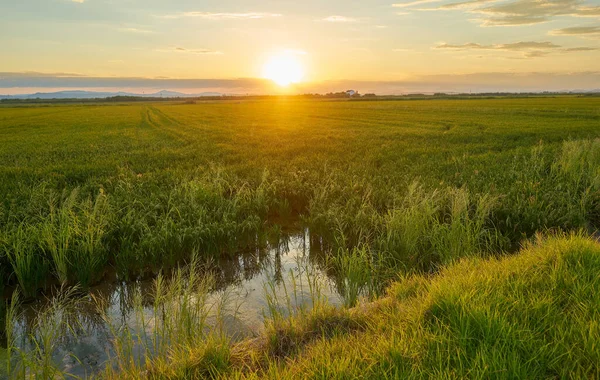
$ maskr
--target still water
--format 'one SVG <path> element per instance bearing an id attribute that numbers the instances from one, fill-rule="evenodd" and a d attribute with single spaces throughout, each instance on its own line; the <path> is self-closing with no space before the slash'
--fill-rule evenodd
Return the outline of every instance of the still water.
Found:
<path id="1" fill-rule="evenodd" d="M 207 296 L 207 303 L 213 305 L 213 310 L 219 310 L 219 329 L 233 341 L 259 334 L 269 313 L 267 294 L 276 295 L 278 305 L 283 310 L 290 309 L 285 296 L 294 293 L 291 302 L 310 308 L 316 285 L 319 296 L 329 304 L 340 305 L 342 300 L 337 289 L 335 277 L 326 264 L 319 241 L 311 240 L 308 230 L 301 233 L 286 236 L 275 246 L 249 253 L 241 254 L 235 258 L 220 261 L 200 276 L 210 276 L 213 280 L 210 291 Z M 134 307 L 136 294 L 152 294 L 155 279 L 126 282 L 113 275 L 96 286 L 84 297 L 86 302 L 79 302 L 69 310 L 52 310 L 50 299 L 40 300 L 24 306 L 22 315 L 15 321 L 16 346 L 23 350 L 31 350 L 34 346 L 33 336 L 40 337 L 38 321 L 45 310 L 50 321 L 67 318 L 72 328 L 58 327 L 51 335 L 52 358 L 62 369 L 75 376 L 84 377 L 100 371 L 111 363 L 110 358 L 115 356 L 115 333 L 127 329 L 135 334 L 152 328 L 151 324 L 140 323 L 140 309 L 145 321 L 153 321 L 155 311 L 150 301 L 139 308 Z M 217 317 L 207 320 L 208 325 L 216 323 Z"/>

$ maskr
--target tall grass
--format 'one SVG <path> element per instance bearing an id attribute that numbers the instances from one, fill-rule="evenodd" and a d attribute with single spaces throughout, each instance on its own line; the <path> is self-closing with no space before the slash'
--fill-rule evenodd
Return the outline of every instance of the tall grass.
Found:
<path id="1" fill-rule="evenodd" d="M 25 297 L 30 298 L 36 296 L 38 289 L 44 285 L 49 273 L 49 267 L 48 262 L 43 252 L 39 247 L 36 238 L 38 235 L 38 230 L 33 227 L 24 224 L 20 224 L 5 234 L 2 248 L 12 268 L 12 272 L 16 279 Z"/>
<path id="2" fill-rule="evenodd" d="M 507 349 L 503 342 L 512 342 L 522 350 L 510 351 L 510 369 L 539 358 L 556 378 L 563 374 L 547 356 L 521 358 L 520 352 L 538 352 L 535 347 L 518 346 L 527 336 L 506 325 L 497 310 L 511 311 L 478 280 L 476 271 L 465 270 L 447 280 L 448 292 L 430 293 L 437 283 L 419 275 L 423 272 L 445 272 L 444 265 L 456 266 L 520 246 L 522 241 L 546 230 L 597 229 L 600 221 L 600 147 L 597 124 L 597 100 L 563 98 L 515 100 L 508 99 L 456 101 L 371 102 L 367 103 L 270 101 L 199 106 L 167 104 L 105 107 L 100 113 L 96 107 L 32 108 L 2 108 L 2 128 L 10 128 L 11 140 L 0 146 L 0 211 L 0 284 L 18 289 L 28 301 L 53 282 L 88 287 L 98 281 L 109 264 L 117 267 L 120 279 L 138 279 L 191 260 L 195 251 L 205 259 L 236 255 L 240 250 L 257 248 L 290 225 L 302 220 L 325 252 L 347 306 L 356 305 L 362 296 L 378 295 L 376 283 L 398 273 L 415 273 L 410 291 L 426 298 L 412 301 L 417 305 L 441 301 L 438 309 L 423 307 L 415 319 L 433 316 L 444 325 L 422 328 L 406 318 L 410 304 L 394 305 L 404 312 L 388 309 L 372 321 L 375 325 L 404 324 L 398 328 L 377 330 L 375 336 L 358 336 L 371 324 L 353 324 L 357 312 L 320 306 L 311 312 L 301 288 L 306 281 L 294 280 L 269 301 L 275 343 L 268 345 L 267 357 L 287 358 L 309 341 L 320 348 L 314 361 L 302 362 L 310 353 L 294 359 L 298 366 L 288 371 L 283 364 L 260 361 L 260 375 L 299 375 L 304 370 L 316 377 L 371 374 L 392 377 L 434 377 L 470 375 L 464 372 L 467 361 L 481 377 L 497 375 L 485 371 L 482 362 L 500 363 L 489 358 L 487 347 Z M 155 373 L 191 377 L 195 368 L 208 369 L 201 376 L 218 376 L 218 369 L 245 356 L 218 338 L 200 335 L 206 310 L 200 308 L 206 284 L 187 290 L 186 274 L 177 280 L 162 276 L 153 296 L 135 294 L 140 326 L 160 325 L 158 335 L 136 330 L 123 331 L 122 356 Z M 571 289 L 586 304 L 586 292 L 561 275 L 525 261 L 509 262 L 526 266 L 531 272 L 516 275 L 533 278 L 539 270 L 568 285 L 556 290 Z M 544 297 L 555 297 L 539 292 L 537 301 L 524 302 L 519 314 L 544 322 Z M 574 344 L 553 353 L 557 359 L 574 354 L 570 363 L 582 362 L 593 355 Z M 169 310 L 171 302 L 176 312 L 149 322 L 142 308 Z M 178 359 L 189 372 L 173 372 L 167 368 L 169 359 Z M 573 320 L 594 320 L 573 306 Z M 468 300 L 480 292 L 487 297 L 470 309 Z M 333 361 L 335 351 L 347 354 L 348 361 Z M 119 365 L 134 376 L 139 373 L 125 361 Z M 573 267 L 593 289 L 586 270 Z M 509 269 L 488 269 L 500 277 Z M 594 267 L 594 260 L 584 254 L 586 266 Z M 492 283 L 502 289 L 516 282 Z M 424 362 L 439 372 L 418 367 Z M 336 333 L 352 330 L 337 341 Z M 485 347 L 470 344 L 479 341 L 487 342 Z M 502 326 L 490 336 L 491 326 Z M 25 119 L 33 128 L 21 128 Z M 453 289 L 452 280 L 463 284 Z M 538 285 L 524 281 L 532 290 Z M 234 371 L 225 375 L 244 377 Z M 35 359 L 35 369 L 44 367 Z"/>
<path id="3" fill-rule="evenodd" d="M 333 265 L 338 275 L 338 289 L 344 301 L 344 306 L 350 308 L 356 306 L 360 298 L 371 300 L 380 294 L 386 279 L 386 267 L 381 254 L 375 252 L 365 246 L 362 246 L 347 250 L 340 249 L 333 260 Z"/>
<path id="4" fill-rule="evenodd" d="M 408 268 L 424 268 L 432 258 L 432 254 L 426 255 L 429 248 L 428 236 L 437 222 L 441 204 L 439 191 L 427 192 L 416 181 L 409 186 L 407 193 L 384 217 L 385 230 L 381 237 L 380 246 L 384 250 L 397 261 L 404 264 Z"/>
<path id="5" fill-rule="evenodd" d="M 508 237 L 514 241 L 525 236 L 532 236 L 537 231 L 549 228 L 573 229 L 586 228 L 593 230 L 598 221 L 600 199 L 598 166 L 600 165 L 599 142 L 595 140 L 571 140 L 563 142 L 559 149 L 553 150 L 541 145 L 533 149 L 530 156 L 515 160 L 515 165 L 506 178 L 508 185 L 497 213 L 497 227 L 505 232 Z"/>
<path id="6" fill-rule="evenodd" d="M 189 259 L 192 251 L 198 251 L 210 258 L 231 254 L 241 249 L 255 247 L 260 244 L 258 236 L 264 233 L 267 216 L 273 206 L 273 185 L 266 173 L 257 187 L 252 187 L 215 166 L 210 172 L 193 179 L 179 182 L 169 192 L 162 192 L 153 188 L 148 189 L 127 179 L 121 181 L 117 190 L 118 197 L 127 200 L 118 206 L 117 219 L 111 233 L 115 254 L 116 265 L 123 277 L 134 277 L 150 269 L 165 266 L 174 266 L 180 261 Z M 139 202 L 139 198 L 146 198 L 144 202 Z"/>
<path id="7" fill-rule="evenodd" d="M 559 159 L 552 165 L 552 171 L 564 180 L 564 185 L 560 188 L 568 194 L 567 195 L 579 200 L 579 204 L 581 216 L 581 224 L 595 223 L 600 220 L 600 138 L 595 140 L 573 141 L 567 141 L 563 144 Z"/>
<path id="8" fill-rule="evenodd" d="M 487 194 L 475 197 L 465 189 L 451 189 L 447 195 L 447 208 L 438 221 L 433 226 L 430 239 L 433 251 L 443 265 L 459 259 L 482 253 L 491 253 L 500 251 L 502 239 L 499 232 L 493 228 L 490 217 L 496 204 L 494 197 Z"/>
<path id="9" fill-rule="evenodd" d="M 125 168 L 120 175 L 101 186 L 90 186 L 57 192 L 49 184 L 20 189 L 27 194 L 27 201 L 3 206 L 1 263 L 11 265 L 2 282 L 13 285 L 18 283 L 26 297 L 34 296 L 47 279 L 48 268 L 60 283 L 90 286 L 99 280 L 108 264 L 115 264 L 121 278 L 135 279 L 147 275 L 156 275 L 162 267 L 172 267 L 190 258 L 191 252 L 200 251 L 206 258 L 235 255 L 238 251 L 264 245 L 273 224 L 286 222 L 277 219 L 290 213 L 292 204 L 315 235 L 319 235 L 325 248 L 350 250 L 363 244 L 382 254 L 388 266 L 405 271 L 432 270 L 441 264 L 474 254 L 493 254 L 508 247 L 516 248 L 521 240 L 540 230 L 551 229 L 595 228 L 600 212 L 597 140 L 565 141 L 561 147 L 537 145 L 528 154 L 517 155 L 510 170 L 491 174 L 484 190 L 475 181 L 449 186 L 450 182 L 434 186 L 415 181 L 405 187 L 362 169 L 346 171 L 334 166 L 311 172 L 272 173 L 266 170 L 249 177 L 216 165 L 194 170 L 174 180 L 168 179 L 169 188 L 165 189 L 162 177 L 138 177 Z M 301 195 L 291 186 L 298 186 L 305 200 L 296 199 Z M 300 204 L 306 204 L 306 210 L 297 210 Z"/>
<path id="10" fill-rule="evenodd" d="M 49 215 L 40 223 L 39 228 L 41 236 L 40 247 L 51 256 L 56 278 L 63 284 L 80 284 L 86 288 L 99 278 L 108 260 L 108 254 L 104 239 L 110 218 L 110 212 L 105 194 L 100 194 L 94 198 L 81 198 L 79 190 L 75 189 L 69 194 L 64 194 L 60 197 L 50 199 Z"/>

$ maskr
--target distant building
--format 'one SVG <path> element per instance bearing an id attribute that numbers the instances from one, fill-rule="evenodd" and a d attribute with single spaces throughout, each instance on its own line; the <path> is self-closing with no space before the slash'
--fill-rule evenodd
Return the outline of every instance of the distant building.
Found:
<path id="1" fill-rule="evenodd" d="M 353 90 L 348 90 L 347 92 L 346 90 L 346 94 L 351 97 L 357 94 L 357 91 Z"/>

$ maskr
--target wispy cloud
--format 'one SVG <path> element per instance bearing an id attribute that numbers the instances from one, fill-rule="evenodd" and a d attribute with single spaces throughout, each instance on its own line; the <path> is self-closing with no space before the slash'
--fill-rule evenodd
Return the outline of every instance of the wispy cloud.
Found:
<path id="1" fill-rule="evenodd" d="M 520 42 L 501 44 L 483 45 L 478 43 L 452 44 L 443 43 L 436 46 L 435 49 L 442 49 L 459 51 L 470 50 L 486 50 L 495 51 L 516 52 L 520 52 L 522 58 L 536 58 L 543 57 L 555 52 L 567 53 L 576 52 L 585 52 L 599 50 L 594 47 L 582 47 L 564 48 L 560 45 L 555 44 L 551 42 L 546 42 L 525 41 Z M 509 57 L 514 59 L 519 57 Z"/>
<path id="2" fill-rule="evenodd" d="M 509 26 L 528 25 L 548 22 L 553 18 L 559 16 L 577 16 L 581 17 L 594 16 L 600 16 L 600 6 L 591 7 L 587 6 L 582 6 L 582 0 L 556 0 L 552 1 L 544 0 L 518 0 L 494 5 L 475 10 L 484 15 L 483 26 Z"/>
<path id="3" fill-rule="evenodd" d="M 519 73 L 494 72 L 459 75 L 432 75 L 416 77 L 409 80 L 397 81 L 329 81 L 318 83 L 307 83 L 301 88 L 302 92 L 326 93 L 344 88 L 359 88 L 363 93 L 373 92 L 381 94 L 388 94 L 418 92 L 484 92 L 543 91 L 579 89 L 597 89 L 600 82 L 600 71 L 588 71 L 587 72 L 555 73 L 525 72 Z M 119 91 L 125 89 L 154 89 L 155 91 L 167 89 L 190 93 L 205 91 L 217 91 L 227 93 L 272 93 L 272 82 L 264 80 L 247 78 L 226 80 L 206 79 L 137 78 L 117 77 L 91 77 L 68 74 L 12 73 L 0 72 L 0 89 L 31 88 L 42 89 L 72 89 L 101 88 L 105 90 L 109 88 Z"/>
<path id="4" fill-rule="evenodd" d="M 562 16 L 581 17 L 600 17 L 600 6 L 586 4 L 584 0 L 468 0 L 466 1 L 454 2 L 423 10 L 452 10 L 465 9 L 470 13 L 478 14 L 481 16 L 472 20 L 475 21 L 486 27 L 501 26 L 520 26 L 538 24 L 551 21 L 553 18 Z M 418 0 L 411 3 L 397 4 L 393 6 L 409 6 L 421 4 L 440 2 L 437 0 Z"/>
<path id="5" fill-rule="evenodd" d="M 573 48 L 568 48 L 563 50 L 563 51 L 568 52 L 581 52 L 596 51 L 600 50 L 600 48 L 590 47 L 577 47 Z"/>
<path id="6" fill-rule="evenodd" d="M 415 0 L 417 1 L 412 1 L 404 3 L 396 3 L 392 4 L 392 7 L 398 8 L 402 8 L 413 7 L 413 6 L 426 4 L 433 3 L 437 3 L 443 1 L 441 0 Z"/>
<path id="7" fill-rule="evenodd" d="M 70 0 L 75 3 L 79 3 L 80 4 L 85 2 L 85 0 Z"/>
<path id="8" fill-rule="evenodd" d="M 600 26 L 578 26 L 576 27 L 570 27 L 556 30 L 552 30 L 549 34 L 553 35 L 562 36 L 575 36 L 585 38 L 600 38 Z"/>
<path id="9" fill-rule="evenodd" d="M 164 49 L 156 49 L 157 52 L 170 53 L 184 53 L 198 55 L 222 55 L 223 53 L 224 52 L 208 49 L 190 49 L 177 46 L 173 47 Z"/>
<path id="10" fill-rule="evenodd" d="M 259 12 L 244 12 L 240 13 L 218 12 L 182 12 L 182 13 L 160 16 L 158 17 L 169 19 L 188 18 L 200 18 L 210 20 L 247 20 L 258 19 L 273 18 L 282 17 L 282 14 L 277 13 Z"/>
<path id="11" fill-rule="evenodd" d="M 337 15 L 332 15 L 321 20 L 323 21 L 335 23 L 354 23 L 359 21 L 355 18 Z"/>
<path id="12" fill-rule="evenodd" d="M 471 49 L 492 50 L 496 50 L 519 51 L 533 49 L 553 49 L 562 47 L 551 42 L 538 42 L 528 41 L 526 42 L 520 42 L 504 44 L 484 45 L 476 43 L 469 43 L 456 45 L 452 44 L 443 43 L 436 46 L 436 49 L 443 49 L 466 50 Z"/>
<path id="13" fill-rule="evenodd" d="M 484 4 L 489 3 L 497 2 L 499 0 L 468 0 L 470 1 L 465 1 L 454 3 L 446 4 L 439 7 L 438 9 L 443 10 L 461 9 L 466 8 L 470 8 Z"/>

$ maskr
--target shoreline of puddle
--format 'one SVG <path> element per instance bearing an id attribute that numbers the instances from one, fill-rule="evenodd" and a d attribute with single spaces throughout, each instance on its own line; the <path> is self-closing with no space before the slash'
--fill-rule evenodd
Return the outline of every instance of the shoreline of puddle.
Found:
<path id="1" fill-rule="evenodd" d="M 320 284 L 319 296 L 328 303 L 337 307 L 343 303 L 332 274 L 327 268 L 325 254 L 319 244 L 312 241 L 309 230 L 285 234 L 276 247 L 241 253 L 232 258 L 220 260 L 209 270 L 204 270 L 201 275 L 213 276 L 214 284 L 208 295 L 208 303 L 216 303 L 225 297 L 233 307 L 219 316 L 219 323 L 225 335 L 233 341 L 256 336 L 262 331 L 268 308 L 265 284 L 272 284 L 277 292 L 288 292 L 296 285 L 295 293 L 301 302 L 310 304 L 312 295 L 306 293 L 309 286 L 302 283 L 304 277 L 312 277 Z M 98 373 L 111 364 L 110 358 L 116 354 L 111 329 L 117 326 L 135 331 L 141 326 L 136 326 L 132 295 L 139 291 L 143 294 L 148 294 L 152 291 L 155 277 L 130 282 L 121 280 L 114 273 L 108 275 L 101 283 L 91 287 L 81 298 L 101 300 L 106 306 L 103 315 L 90 304 L 86 307 L 79 306 L 79 310 L 69 310 L 80 328 L 76 335 L 68 332 L 59 337 L 52 359 L 70 375 L 84 377 Z M 40 312 L 52 302 L 52 298 L 46 297 L 21 306 L 21 317 L 12 325 L 17 334 L 15 345 L 20 349 L 26 350 L 30 348 L 29 334 L 35 334 L 36 319 Z M 154 318 L 152 307 L 144 304 L 143 312 L 148 319 Z"/>

